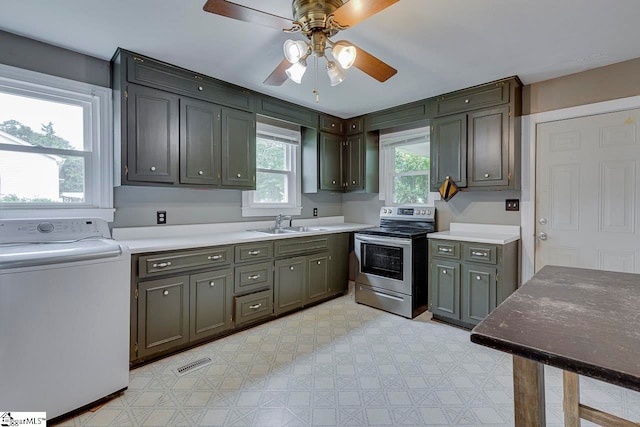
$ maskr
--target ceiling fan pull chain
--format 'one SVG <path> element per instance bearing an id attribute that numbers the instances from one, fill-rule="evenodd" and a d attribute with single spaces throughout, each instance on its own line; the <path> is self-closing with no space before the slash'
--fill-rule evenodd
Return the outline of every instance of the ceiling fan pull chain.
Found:
<path id="1" fill-rule="evenodd" d="M 319 91 L 317 88 L 318 84 L 318 60 L 317 56 L 314 56 L 315 74 L 315 80 L 313 93 L 315 94 L 316 99 L 316 103 L 319 103 Z"/>

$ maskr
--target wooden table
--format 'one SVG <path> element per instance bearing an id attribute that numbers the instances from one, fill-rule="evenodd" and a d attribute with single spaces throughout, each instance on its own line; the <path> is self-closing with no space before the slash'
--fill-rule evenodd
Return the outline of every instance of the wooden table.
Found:
<path id="1" fill-rule="evenodd" d="M 554 266 L 546 266 L 500 305 L 471 332 L 471 342 L 513 354 L 515 426 L 522 427 L 545 425 L 544 364 L 560 368 L 563 372 L 565 426 L 579 426 L 582 418 L 604 426 L 635 426 L 639 425 L 579 403 L 578 375 L 583 375 L 640 392 L 640 275 Z"/>

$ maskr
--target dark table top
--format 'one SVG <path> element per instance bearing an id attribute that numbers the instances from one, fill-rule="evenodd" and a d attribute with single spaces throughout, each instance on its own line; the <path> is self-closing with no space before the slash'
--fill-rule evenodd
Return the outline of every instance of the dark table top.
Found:
<path id="1" fill-rule="evenodd" d="M 471 341 L 489 347 L 634 390 L 640 391 L 640 275 L 633 274 L 553 266 L 545 266 L 530 280 L 509 297 L 471 331 Z"/>

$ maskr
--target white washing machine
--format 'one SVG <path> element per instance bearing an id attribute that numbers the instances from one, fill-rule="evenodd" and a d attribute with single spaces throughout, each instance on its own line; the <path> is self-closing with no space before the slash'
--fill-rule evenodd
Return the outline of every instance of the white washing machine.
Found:
<path id="1" fill-rule="evenodd" d="M 0 384 L 0 409 L 6 411 L 46 412 L 50 420 L 127 389 L 129 380 L 128 358 L 130 295 L 130 253 L 127 247 L 112 240 L 107 223 L 99 219 L 56 219 L 52 220 L 0 220 Z"/>

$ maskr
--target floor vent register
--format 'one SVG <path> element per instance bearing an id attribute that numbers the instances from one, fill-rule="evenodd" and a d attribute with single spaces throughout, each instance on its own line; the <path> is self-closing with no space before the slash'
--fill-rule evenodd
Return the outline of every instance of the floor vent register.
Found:
<path id="1" fill-rule="evenodd" d="M 201 368 L 210 365 L 212 362 L 212 358 L 206 357 L 173 369 L 174 373 L 178 376 L 183 376 L 189 373 Z"/>

